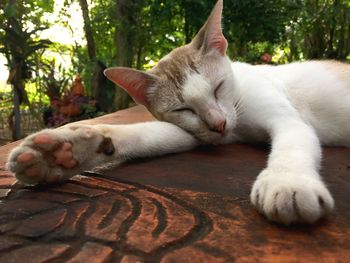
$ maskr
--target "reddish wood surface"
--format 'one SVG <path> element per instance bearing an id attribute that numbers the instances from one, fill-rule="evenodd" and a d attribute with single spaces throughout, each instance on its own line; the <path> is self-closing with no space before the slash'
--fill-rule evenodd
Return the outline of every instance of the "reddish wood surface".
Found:
<path id="1" fill-rule="evenodd" d="M 229 145 L 213 147 L 202 147 L 190 152 L 130 162 L 112 170 L 99 174 L 87 173 L 73 178 L 65 183 L 44 187 L 29 187 L 19 189 L 11 185 L 15 182 L 13 177 L 4 170 L 3 166 L 7 153 L 15 144 L 0 147 L 0 262 L 187 262 L 350 262 L 350 149 L 338 148 L 324 149 L 323 176 L 336 200 L 336 209 L 331 217 L 312 226 L 300 226 L 284 227 L 269 223 L 255 211 L 248 199 L 250 188 L 256 176 L 266 162 L 267 149 L 245 145 Z M 142 107 L 137 107 L 89 121 L 89 123 L 128 123 L 153 119 Z"/>

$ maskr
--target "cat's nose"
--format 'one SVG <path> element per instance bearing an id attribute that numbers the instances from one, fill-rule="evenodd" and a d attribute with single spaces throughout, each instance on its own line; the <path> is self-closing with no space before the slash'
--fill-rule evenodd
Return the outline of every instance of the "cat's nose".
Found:
<path id="1" fill-rule="evenodd" d="M 225 132 L 226 122 L 226 120 L 222 120 L 224 121 L 221 121 L 213 127 L 212 128 L 213 131 L 218 132 L 222 134 Z"/>
<path id="2" fill-rule="evenodd" d="M 217 132 L 222 134 L 225 132 L 226 124 L 226 119 L 224 116 L 223 112 L 218 108 L 213 107 L 213 108 L 209 110 L 206 116 L 206 121 L 208 124 L 208 125 L 212 131 Z"/>

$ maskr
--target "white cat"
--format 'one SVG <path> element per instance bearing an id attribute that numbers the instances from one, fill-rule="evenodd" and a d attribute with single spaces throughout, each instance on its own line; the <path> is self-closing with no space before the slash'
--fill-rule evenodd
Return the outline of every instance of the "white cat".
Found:
<path id="1" fill-rule="evenodd" d="M 252 188 L 251 201 L 268 219 L 285 224 L 296 222 L 312 223 L 330 212 L 334 206 L 334 201 L 319 175 L 321 152 L 320 144 L 336 146 L 350 146 L 350 65 L 330 61 L 297 63 L 280 66 L 253 66 L 243 63 L 232 63 L 226 55 L 227 42 L 222 33 L 221 20 L 223 1 L 219 0 L 205 24 L 190 44 L 176 49 L 161 60 L 158 65 L 147 73 L 127 68 L 112 68 L 105 71 L 106 76 L 129 92 L 135 101 L 146 106 L 153 115 L 161 121 L 127 125 L 66 126 L 55 130 L 45 130 L 26 138 L 19 147 L 13 150 L 9 157 L 8 168 L 15 173 L 18 180 L 26 185 L 66 179 L 82 171 L 111 162 L 121 162 L 135 157 L 153 156 L 192 149 L 201 143 L 209 143 L 258 142 L 271 140 L 272 150 L 269 156 L 267 166 L 259 175 Z"/>

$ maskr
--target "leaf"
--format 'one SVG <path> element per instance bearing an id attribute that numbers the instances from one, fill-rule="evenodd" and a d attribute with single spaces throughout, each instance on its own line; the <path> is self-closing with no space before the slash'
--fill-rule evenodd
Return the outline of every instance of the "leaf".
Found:
<path id="1" fill-rule="evenodd" d="M 11 4 L 7 4 L 4 9 L 4 13 L 6 17 L 10 18 L 11 17 L 15 17 L 17 13 L 17 10 L 15 5 Z"/>

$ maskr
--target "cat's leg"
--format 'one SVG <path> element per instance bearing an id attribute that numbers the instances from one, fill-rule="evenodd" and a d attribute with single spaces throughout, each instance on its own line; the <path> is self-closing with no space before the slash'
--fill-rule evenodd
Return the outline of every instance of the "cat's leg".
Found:
<path id="1" fill-rule="evenodd" d="M 47 129 L 29 136 L 16 148 L 9 155 L 7 166 L 9 170 L 15 173 L 17 180 L 23 184 L 33 184 L 61 181 L 77 174 L 85 170 L 111 163 L 120 163 L 128 159 L 140 157 L 152 156 L 188 150 L 196 146 L 197 142 L 192 136 L 176 126 L 165 122 L 148 122 L 144 123 L 125 125 L 95 125 L 91 126 L 83 125 L 71 125 L 56 129 Z"/>
<path id="2" fill-rule="evenodd" d="M 289 116 L 284 116 L 279 118 L 275 118 L 269 123 L 272 140 L 272 151 L 269 157 L 267 168 L 261 172 L 253 186 L 251 194 L 251 201 L 257 208 L 271 220 L 279 223 L 288 224 L 295 222 L 302 223 L 313 223 L 330 212 L 334 206 L 334 202 L 332 197 L 322 181 L 318 172 L 320 164 L 321 154 L 321 148 L 314 130 L 308 125 L 304 123 L 298 118 L 293 118 Z"/>

